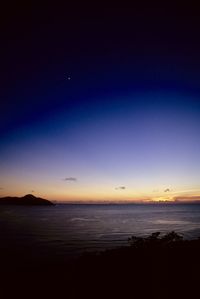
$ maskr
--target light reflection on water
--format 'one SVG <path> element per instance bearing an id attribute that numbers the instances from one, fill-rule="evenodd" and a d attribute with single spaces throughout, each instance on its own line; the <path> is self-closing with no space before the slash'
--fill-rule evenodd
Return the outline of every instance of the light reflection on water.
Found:
<path id="1" fill-rule="evenodd" d="M 43 206 L 33 207 L 13 207 L 15 206 L 0 207 L 0 232 L 1 246 L 6 246 L 6 244 L 12 244 L 12 246 L 34 246 L 43 250 L 52 250 L 59 254 L 75 254 L 83 251 L 98 250 L 127 244 L 127 240 L 131 235 L 144 236 L 156 231 L 164 233 L 173 230 L 182 234 L 186 239 L 200 237 L 200 205 L 56 205 L 58 206 L 41 207 Z"/>

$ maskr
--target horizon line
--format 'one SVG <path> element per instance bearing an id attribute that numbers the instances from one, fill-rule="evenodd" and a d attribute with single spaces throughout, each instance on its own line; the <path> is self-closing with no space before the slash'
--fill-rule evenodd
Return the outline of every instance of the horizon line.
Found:
<path id="1" fill-rule="evenodd" d="M 138 204 L 145 205 L 154 205 L 159 204 L 157 205 L 164 204 L 170 205 L 175 204 L 200 204 L 200 200 L 190 201 L 150 201 L 146 202 L 142 201 L 97 201 L 91 200 L 85 201 L 81 200 L 71 201 L 62 201 L 52 200 L 53 203 L 58 204 L 71 204 L 78 205 L 76 204 L 101 205 L 106 205 L 104 204 L 111 205 L 140 205 Z"/>

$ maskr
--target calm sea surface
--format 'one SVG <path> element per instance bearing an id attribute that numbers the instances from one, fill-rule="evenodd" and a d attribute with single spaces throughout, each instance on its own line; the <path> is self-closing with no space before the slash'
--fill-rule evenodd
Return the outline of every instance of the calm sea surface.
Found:
<path id="1" fill-rule="evenodd" d="M 61 205 L 45 207 L 40 206 L 36 207 L 0 206 L 0 248 L 8 246 L 21 249 L 24 245 L 30 248 L 38 249 L 42 252 L 51 251 L 59 255 L 75 255 L 87 251 L 99 250 L 127 244 L 127 240 L 131 235 L 144 236 L 156 231 L 167 232 L 173 230 L 181 234 L 188 239 L 195 238 L 200 236 L 200 205 Z"/>

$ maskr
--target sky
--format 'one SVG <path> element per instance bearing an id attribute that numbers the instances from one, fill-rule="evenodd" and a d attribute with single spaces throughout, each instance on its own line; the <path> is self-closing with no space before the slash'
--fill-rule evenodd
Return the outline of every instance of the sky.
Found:
<path id="1" fill-rule="evenodd" d="M 94 7 L 85 5 L 47 6 L 29 4 L 25 6 L 18 3 L 12 10 L 6 6 L 1 17 L 1 71 L 0 164 L 0 196 L 20 196 L 30 193 L 52 200 L 76 202 L 82 201 L 97 202 L 110 202 L 191 201 L 200 199 L 200 84 L 200 42 L 198 38 L 199 16 L 195 7 L 163 6 L 145 6 L 141 4 L 133 7 L 103 5 Z"/>

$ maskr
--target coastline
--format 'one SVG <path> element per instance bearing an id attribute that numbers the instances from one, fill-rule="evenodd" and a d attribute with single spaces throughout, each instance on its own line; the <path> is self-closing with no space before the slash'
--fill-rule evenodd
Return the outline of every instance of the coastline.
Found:
<path id="1" fill-rule="evenodd" d="M 39 257 L 39 252 L 34 252 L 34 247 L 28 252 L 21 254 L 17 253 L 13 254 L 12 250 L 5 250 L 5 253 L 1 252 L 1 281 L 5 283 L 21 285 L 22 290 L 30 286 L 30 282 L 34 282 L 35 288 L 39 290 L 43 289 L 46 293 L 50 295 L 52 287 L 60 291 L 64 289 L 70 298 L 75 298 L 82 287 L 83 294 L 89 295 L 94 290 L 99 290 L 99 295 L 102 292 L 111 292 L 113 296 L 119 292 L 123 291 L 124 293 L 145 296 L 152 298 L 168 298 L 173 294 L 177 294 L 181 295 L 190 290 L 190 295 L 198 284 L 198 273 L 200 265 L 200 239 L 190 240 L 184 240 L 174 232 L 174 238 L 166 238 L 162 242 L 160 237 L 154 234 L 146 238 L 136 238 L 131 245 L 131 239 L 129 239 L 129 245 L 117 248 L 89 254 L 85 254 L 78 258 L 69 260 L 64 258 L 58 259 L 56 253 L 50 254 L 47 259 L 42 261 Z"/>

